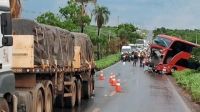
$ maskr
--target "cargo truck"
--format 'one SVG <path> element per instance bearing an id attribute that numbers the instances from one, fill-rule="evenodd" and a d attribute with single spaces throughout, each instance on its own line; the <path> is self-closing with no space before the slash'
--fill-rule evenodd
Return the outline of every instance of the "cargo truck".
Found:
<path id="1" fill-rule="evenodd" d="M 95 66 L 93 56 L 93 47 L 91 41 L 86 34 L 69 32 L 69 31 L 60 28 L 47 25 L 40 24 L 30 20 L 22 19 L 13 19 L 13 50 L 12 57 L 13 61 L 12 65 L 12 69 L 15 75 L 15 94 L 18 98 L 17 111 L 36 112 L 53 112 L 53 106 L 63 107 L 65 106 L 69 107 L 73 107 L 80 104 L 82 98 L 89 98 L 93 94 L 94 86 L 94 70 Z"/>
<path id="2" fill-rule="evenodd" d="M 52 112 L 54 105 L 61 107 L 65 106 L 72 107 L 76 104 L 79 105 L 83 97 L 88 98 L 93 94 L 94 86 L 94 81 L 93 77 L 95 64 L 94 65 L 93 55 L 92 44 L 89 38 L 84 34 L 78 33 L 74 33 L 55 27 L 44 25 L 39 24 L 33 21 L 27 20 L 18 19 L 11 21 L 10 6 L 9 0 L 0 0 L 0 14 L 1 18 L 0 27 L 1 31 L 0 36 L 0 112 Z"/>

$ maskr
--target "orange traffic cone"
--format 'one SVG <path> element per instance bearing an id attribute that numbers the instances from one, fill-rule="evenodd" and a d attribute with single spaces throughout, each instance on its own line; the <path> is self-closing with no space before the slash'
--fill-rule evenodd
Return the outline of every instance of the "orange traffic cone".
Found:
<path id="1" fill-rule="evenodd" d="M 112 84 L 112 80 L 113 76 L 112 74 L 109 78 L 109 83 Z"/>
<path id="2" fill-rule="evenodd" d="M 122 90 L 120 83 L 116 83 L 115 90 L 115 91 L 119 93 L 119 92 L 123 91 Z"/>
<path id="3" fill-rule="evenodd" d="M 112 84 L 110 85 L 115 86 L 116 86 L 117 81 L 116 80 L 114 77 L 112 80 Z"/>
<path id="4" fill-rule="evenodd" d="M 101 71 L 99 75 L 99 80 L 104 80 L 105 78 L 103 74 L 103 71 Z"/>

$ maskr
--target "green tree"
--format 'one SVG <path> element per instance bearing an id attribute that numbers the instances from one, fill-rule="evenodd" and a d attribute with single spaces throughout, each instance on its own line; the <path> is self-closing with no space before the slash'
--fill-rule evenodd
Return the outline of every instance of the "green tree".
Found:
<path id="1" fill-rule="evenodd" d="M 109 21 L 109 18 L 110 12 L 107 7 L 101 6 L 96 6 L 94 10 L 93 11 L 93 15 L 95 16 L 95 20 L 97 24 L 97 28 L 98 32 L 97 30 L 98 33 L 97 34 L 99 39 L 100 33 L 100 31 L 101 27 Z M 100 43 L 98 43 L 97 47 L 98 51 L 97 56 L 99 60 L 100 58 Z"/>
<path id="2" fill-rule="evenodd" d="M 36 18 L 36 20 L 40 23 L 46 24 L 54 26 L 58 26 L 61 27 L 61 25 L 62 25 L 60 20 L 59 17 L 57 17 L 54 13 L 50 12 L 45 12 L 47 13 L 44 13 Z"/>
<path id="3" fill-rule="evenodd" d="M 130 32 L 135 32 L 137 30 L 137 26 L 136 28 L 133 24 L 128 23 L 122 24 L 118 25 L 118 29 L 116 30 L 125 29 Z"/>
<path id="4" fill-rule="evenodd" d="M 136 28 L 133 24 L 127 23 L 123 24 L 118 25 L 118 29 L 117 27 L 116 32 L 117 33 L 119 37 L 121 42 L 122 42 L 121 45 L 122 45 L 126 44 L 130 42 L 131 43 L 133 43 L 137 40 L 135 39 L 142 38 L 137 32 L 136 34 L 137 26 Z"/>
<path id="5" fill-rule="evenodd" d="M 107 7 L 101 6 L 96 6 L 94 10 L 93 11 L 93 15 L 95 16 L 95 20 L 97 24 L 98 31 L 97 35 L 98 33 L 98 37 L 100 34 L 100 30 L 102 26 L 106 24 L 109 20 L 110 11 L 109 11 Z"/>
<path id="6" fill-rule="evenodd" d="M 65 19 L 65 20 L 69 20 L 73 22 L 76 25 L 80 27 L 82 33 L 84 32 L 84 28 L 85 26 L 90 24 L 91 20 L 89 16 L 85 13 L 83 15 L 83 12 L 82 5 L 77 4 L 74 0 L 70 0 L 69 2 L 68 0 L 68 5 L 62 8 L 61 7 L 59 11 L 61 14 Z"/>

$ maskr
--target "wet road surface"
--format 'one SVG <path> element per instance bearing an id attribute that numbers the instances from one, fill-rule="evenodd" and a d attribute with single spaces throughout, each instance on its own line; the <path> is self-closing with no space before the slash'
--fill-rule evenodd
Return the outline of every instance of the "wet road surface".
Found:
<path id="1" fill-rule="evenodd" d="M 104 74 L 106 78 L 105 80 L 101 81 L 99 81 L 96 76 L 95 92 L 95 96 L 89 100 L 83 101 L 81 106 L 73 109 L 57 109 L 54 111 L 59 112 L 190 112 L 190 110 L 176 91 L 167 77 L 162 77 L 158 75 L 149 74 L 144 72 L 143 68 L 140 68 L 137 64 L 137 67 L 133 67 L 131 63 L 127 62 L 124 64 L 121 62 L 118 63 L 104 70 Z M 116 77 L 121 80 L 121 84 L 123 91 L 122 93 L 117 93 L 115 92 L 113 87 L 109 85 L 109 79 L 110 73 L 114 73 L 118 76 Z"/>

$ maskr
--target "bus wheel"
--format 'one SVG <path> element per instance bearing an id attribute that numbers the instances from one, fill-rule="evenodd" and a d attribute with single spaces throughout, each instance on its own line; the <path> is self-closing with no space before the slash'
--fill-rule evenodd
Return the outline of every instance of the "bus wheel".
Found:
<path id="1" fill-rule="evenodd" d="M 39 89 L 37 94 L 36 103 L 36 112 L 43 112 L 44 109 L 43 108 L 44 103 L 43 100 L 43 96 L 41 90 Z"/>
<path id="2" fill-rule="evenodd" d="M 0 98 L 0 112 L 9 112 L 9 108 L 8 104 L 6 100 L 2 98 Z"/>
<path id="3" fill-rule="evenodd" d="M 177 69 L 178 68 L 174 67 L 171 69 L 171 73 L 174 73 Z"/>

